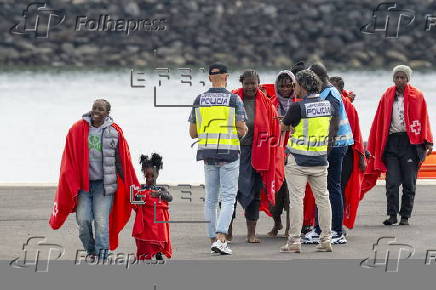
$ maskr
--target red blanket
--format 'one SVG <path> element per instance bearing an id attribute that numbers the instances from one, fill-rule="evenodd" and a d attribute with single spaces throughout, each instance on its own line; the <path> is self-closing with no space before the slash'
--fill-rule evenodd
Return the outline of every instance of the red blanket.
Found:
<path id="1" fill-rule="evenodd" d="M 168 203 L 158 198 L 153 197 L 150 195 L 151 191 L 147 190 L 140 193 L 146 196 L 142 199 L 146 204 L 135 206 L 136 215 L 132 235 L 136 240 L 138 251 L 138 255 L 140 258 L 143 254 L 145 259 L 151 259 L 155 254 L 159 252 L 163 253 L 166 257 L 171 258 L 172 254 L 172 249 L 170 237 L 170 226 L 168 222 L 170 220 L 168 208 Z M 156 208 L 156 215 L 155 212 L 155 206 Z"/>
<path id="2" fill-rule="evenodd" d="M 364 155 L 364 150 L 363 141 L 360 128 L 358 114 L 351 102 L 343 97 L 343 101 L 350 125 L 353 133 L 354 143 L 352 147 L 353 151 L 353 165 L 352 172 L 345 189 L 344 196 L 344 217 L 343 224 L 347 227 L 351 229 L 354 227 L 355 217 L 356 219 L 361 193 L 361 187 L 363 176 L 363 172 L 360 170 L 359 165 L 360 155 Z M 315 202 L 312 191 L 311 191 L 309 186 L 307 186 L 304 202 L 304 225 L 313 225 L 315 212 Z"/>
<path id="3" fill-rule="evenodd" d="M 261 176 L 266 194 L 266 200 L 264 194 L 261 194 L 261 210 L 265 211 L 270 216 L 269 206 L 275 204 L 275 192 L 279 190 L 282 185 L 284 178 L 284 156 L 283 145 L 280 144 L 280 127 L 276 109 L 268 98 L 257 88 L 256 97 L 256 111 L 254 123 L 254 130 L 252 150 L 252 166 Z M 244 98 L 243 89 L 240 88 L 232 92 L 238 94 L 242 99 Z"/>
<path id="4" fill-rule="evenodd" d="M 80 120 L 72 126 L 67 135 L 65 148 L 62 157 L 58 187 L 55 196 L 53 211 L 49 221 L 50 226 L 54 229 L 59 229 L 64 223 L 69 214 L 76 211 L 77 201 L 77 196 L 80 190 L 89 191 L 89 157 L 88 144 L 89 124 L 84 120 Z M 130 218 L 131 208 L 129 192 L 130 185 L 140 186 L 132 164 L 128 145 L 120 127 L 114 123 L 112 126 L 118 131 L 118 151 L 121 163 L 123 179 L 118 176 L 117 180 L 118 188 L 114 196 L 113 204 L 109 219 L 109 238 L 110 250 L 115 250 L 118 246 L 118 235 Z"/>
<path id="5" fill-rule="evenodd" d="M 362 198 L 365 193 L 375 186 L 376 181 L 382 172 L 386 172 L 386 167 L 382 159 L 385 147 L 387 142 L 392 115 L 393 105 L 396 89 L 395 85 L 387 89 L 380 101 L 372 125 L 368 142 L 367 150 L 371 153 L 372 157 L 368 163 L 362 186 Z M 406 130 L 411 144 L 416 144 L 433 143 L 433 139 L 429 121 L 426 102 L 422 93 L 416 88 L 407 83 L 404 92 L 404 115 Z"/>
<path id="6" fill-rule="evenodd" d="M 347 227 L 351 229 L 354 227 L 355 218 L 356 218 L 361 195 L 361 186 L 363 179 L 363 173 L 360 169 L 359 164 L 361 156 L 364 156 L 364 144 L 360 128 L 359 117 L 355 108 L 349 100 L 343 97 L 343 101 L 353 135 L 354 143 L 352 146 L 353 152 L 353 166 L 351 175 L 346 185 L 344 194 L 344 217 L 343 224 Z"/>
<path id="7" fill-rule="evenodd" d="M 315 201 L 311 189 L 309 185 L 307 185 L 306 190 L 304 201 L 304 220 L 303 225 L 314 225 Z M 279 105 L 279 101 L 276 95 L 276 90 L 274 84 L 261 84 L 260 88 L 266 92 L 267 96 L 271 101 L 274 107 L 277 108 Z M 281 135 L 281 142 L 284 148 L 286 148 L 290 133 L 289 131 Z M 261 196 L 261 210 L 265 211 L 270 217 L 271 215 L 270 211 L 265 208 L 267 204 Z M 301 101 L 301 99 L 294 97 L 293 102 Z"/>

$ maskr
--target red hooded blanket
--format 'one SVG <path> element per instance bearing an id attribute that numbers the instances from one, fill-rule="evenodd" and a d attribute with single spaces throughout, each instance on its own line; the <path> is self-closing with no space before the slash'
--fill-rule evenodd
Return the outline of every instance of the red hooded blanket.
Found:
<path id="1" fill-rule="evenodd" d="M 141 199 L 146 203 L 141 205 L 135 205 L 136 215 L 132 235 L 136 240 L 136 244 L 138 249 L 138 259 L 150 259 L 159 252 L 163 253 L 166 257 L 171 258 L 172 254 L 172 249 L 170 237 L 169 220 L 168 202 L 164 201 L 159 198 L 153 197 L 151 195 L 151 190 L 141 191 L 141 195 L 146 195 Z"/>
<path id="2" fill-rule="evenodd" d="M 59 229 L 64 223 L 69 214 L 76 211 L 77 201 L 77 196 L 80 190 L 89 191 L 89 155 L 88 146 L 89 124 L 84 120 L 80 120 L 71 127 L 66 138 L 66 145 L 62 157 L 58 187 L 55 195 L 54 206 L 49 222 L 50 226 L 54 229 Z M 115 193 L 111 212 L 109 218 L 109 245 L 111 251 L 118 247 L 118 235 L 130 218 L 131 208 L 129 192 L 130 185 L 140 186 L 132 164 L 128 145 L 120 127 L 114 123 L 112 126 L 118 131 L 118 151 L 121 163 L 123 179 L 119 175 L 117 179 L 118 187 L 117 192 Z"/>
<path id="3" fill-rule="evenodd" d="M 385 147 L 386 146 L 391 122 L 394 98 L 396 91 L 396 87 L 394 86 L 387 89 L 380 101 L 372 125 L 368 142 L 367 150 L 370 152 L 372 156 L 368 163 L 362 186 L 362 198 L 365 193 L 375 186 L 377 179 L 382 172 L 386 172 L 385 164 L 382 160 Z M 404 92 L 404 116 L 407 134 L 411 144 L 416 144 L 433 143 L 433 139 L 429 121 L 426 102 L 422 93 L 416 88 L 407 83 Z"/>

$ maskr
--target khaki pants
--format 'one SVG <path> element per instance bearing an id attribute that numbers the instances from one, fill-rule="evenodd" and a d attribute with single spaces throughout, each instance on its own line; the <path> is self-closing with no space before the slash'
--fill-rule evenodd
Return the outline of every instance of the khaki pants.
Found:
<path id="1" fill-rule="evenodd" d="M 331 221 L 332 217 L 331 208 L 327 186 L 327 166 L 305 167 L 297 165 L 294 157 L 291 153 L 288 158 L 288 163 L 285 168 L 286 179 L 288 183 L 290 196 L 290 227 L 289 240 L 293 242 L 300 242 L 301 230 L 303 222 L 303 201 L 305 194 L 307 182 L 310 185 L 313 192 L 318 210 L 318 217 L 321 230 L 322 231 L 320 237 L 321 240 L 331 239 Z"/>

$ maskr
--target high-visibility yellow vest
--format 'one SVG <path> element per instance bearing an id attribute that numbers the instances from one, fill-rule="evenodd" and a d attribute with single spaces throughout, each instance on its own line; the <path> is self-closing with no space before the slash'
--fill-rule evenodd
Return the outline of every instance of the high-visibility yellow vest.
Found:
<path id="1" fill-rule="evenodd" d="M 202 159 L 215 159 L 226 160 L 229 158 L 228 154 L 237 156 L 240 149 L 240 143 L 236 127 L 235 107 L 230 105 L 230 94 L 226 95 L 220 94 L 208 94 L 203 96 L 200 96 L 199 107 L 195 108 L 197 132 L 199 141 L 198 144 L 198 152 L 201 153 Z"/>
<path id="2" fill-rule="evenodd" d="M 295 128 L 294 132 L 290 137 L 288 141 L 288 148 L 291 153 L 306 156 L 322 156 L 327 154 L 327 149 L 329 141 L 329 134 L 331 115 L 330 101 L 322 101 L 318 98 L 307 98 L 300 102 L 301 114 L 301 120 Z"/>

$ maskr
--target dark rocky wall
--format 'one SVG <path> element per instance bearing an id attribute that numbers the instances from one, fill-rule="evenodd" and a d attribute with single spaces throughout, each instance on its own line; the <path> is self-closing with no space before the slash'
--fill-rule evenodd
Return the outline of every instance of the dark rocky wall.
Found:
<path id="1" fill-rule="evenodd" d="M 97 0 L 48 1 L 52 9 L 65 9 L 66 18 L 64 22 L 50 29 L 48 38 L 36 38 L 30 33 L 23 35 L 11 34 L 9 30 L 14 24 L 23 22 L 22 12 L 31 1 L 1 0 L 0 7 L 0 64 L 7 66 L 32 65 L 43 66 L 147 66 L 167 64 L 171 66 L 202 65 L 216 61 L 222 61 L 236 67 L 285 67 L 298 60 L 323 61 L 331 68 L 355 68 L 384 67 L 399 63 L 409 63 L 415 68 L 431 68 L 436 62 L 436 26 L 426 32 L 426 14 L 434 14 L 436 23 L 436 3 L 432 1 L 397 1 L 397 9 L 409 9 L 400 24 L 399 37 L 387 38 L 384 31 L 366 34 L 361 31 L 361 27 L 371 22 L 372 12 L 381 2 L 365 0 L 337 1 L 313 0 L 296 1 L 292 0 L 248 1 L 162 0 L 135 1 Z M 99 15 L 108 15 L 113 19 L 144 19 L 162 21 L 157 25 L 144 28 L 153 31 L 119 32 L 89 31 L 75 31 L 76 20 L 79 15 L 98 19 Z M 411 10 L 415 17 L 412 23 L 406 26 Z M 384 20 L 383 14 L 378 14 L 378 20 Z M 391 15 L 391 22 L 396 17 Z M 390 29 L 395 26 L 390 22 Z"/>

